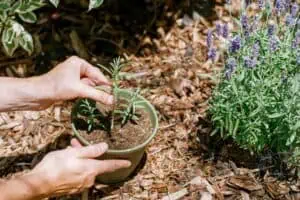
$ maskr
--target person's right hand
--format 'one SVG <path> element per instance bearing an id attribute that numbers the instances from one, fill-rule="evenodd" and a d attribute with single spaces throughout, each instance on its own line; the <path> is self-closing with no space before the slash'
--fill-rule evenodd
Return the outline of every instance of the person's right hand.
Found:
<path id="1" fill-rule="evenodd" d="M 130 167 L 131 163 L 125 160 L 98 160 L 94 159 L 105 153 L 108 148 L 107 144 L 104 143 L 83 147 L 74 139 L 72 142 L 72 147 L 62 150 L 52 152 L 45 156 L 43 160 L 31 171 L 31 176 L 39 176 L 43 181 L 41 185 L 47 196 L 59 196 L 65 194 L 72 194 L 80 192 L 87 188 L 91 187 L 94 183 L 95 179 L 97 175 L 115 171 L 117 169 Z"/>

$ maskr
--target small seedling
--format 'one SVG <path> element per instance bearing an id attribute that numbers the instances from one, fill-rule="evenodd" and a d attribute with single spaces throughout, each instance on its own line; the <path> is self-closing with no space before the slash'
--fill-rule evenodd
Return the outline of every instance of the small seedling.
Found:
<path id="1" fill-rule="evenodd" d="M 84 99 L 80 105 L 79 107 L 81 112 L 79 113 L 86 118 L 86 122 L 88 126 L 87 127 L 87 131 L 90 132 L 93 130 L 97 127 L 99 127 L 103 129 L 106 129 L 104 125 L 104 124 L 99 123 L 99 118 L 103 117 L 102 116 L 102 115 L 97 109 L 95 106 L 95 102 L 90 101 L 92 100 Z"/>
<path id="2" fill-rule="evenodd" d="M 119 57 L 115 59 L 110 63 L 110 68 L 104 66 L 99 64 L 98 66 L 104 70 L 111 76 L 112 82 L 112 94 L 114 97 L 115 101 L 113 105 L 108 114 L 106 113 L 102 113 L 104 109 L 97 108 L 96 103 L 93 103 L 89 100 L 83 100 L 79 107 L 81 110 L 81 114 L 86 117 L 86 122 L 88 125 L 88 132 L 90 132 L 97 127 L 99 127 L 110 132 L 114 129 L 115 123 L 119 123 L 122 127 L 128 123 L 129 121 L 133 123 L 137 123 L 139 116 L 137 112 L 137 103 L 141 101 L 138 100 L 138 96 L 140 92 L 140 89 L 138 89 L 134 92 L 132 94 L 128 99 L 118 95 L 118 90 L 120 90 L 120 83 L 121 77 L 120 73 L 122 69 L 125 65 L 121 60 Z M 107 106 L 105 105 L 99 105 L 102 106 Z"/>

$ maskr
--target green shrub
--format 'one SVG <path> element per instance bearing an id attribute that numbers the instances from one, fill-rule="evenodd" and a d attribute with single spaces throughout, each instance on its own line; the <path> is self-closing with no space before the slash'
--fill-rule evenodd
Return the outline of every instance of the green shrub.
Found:
<path id="1" fill-rule="evenodd" d="M 219 85 L 215 88 L 210 104 L 210 112 L 215 128 L 214 134 L 218 132 L 225 138 L 231 138 L 242 147 L 256 153 L 260 153 L 266 150 L 271 150 L 278 153 L 284 153 L 291 162 L 299 166 L 300 158 L 300 40 L 299 8 L 296 3 L 290 4 L 285 1 L 276 0 L 275 2 L 259 0 L 257 6 L 258 11 L 255 11 L 256 15 L 249 16 L 249 9 L 245 1 L 240 18 L 234 21 L 238 26 L 238 31 L 228 36 L 228 29 L 227 25 L 218 24 L 215 32 L 209 32 L 207 41 L 209 48 L 208 57 L 213 60 L 216 55 L 216 50 L 213 45 L 212 37 L 215 36 L 225 41 L 227 47 L 226 56 L 226 60 L 224 63 L 224 74 L 221 75 Z"/>
<path id="2" fill-rule="evenodd" d="M 37 17 L 34 12 L 47 4 L 46 0 L 6 0 L 0 2 L 0 34 L 2 46 L 4 51 L 8 56 L 12 56 L 16 50 L 20 47 L 27 51 L 29 55 L 33 53 L 34 47 L 33 40 L 31 34 L 24 29 L 22 23 L 36 23 Z M 94 8 L 99 7 L 103 2 L 103 0 L 90 0 L 89 7 L 89 11 Z M 49 0 L 56 8 L 61 0 Z"/>

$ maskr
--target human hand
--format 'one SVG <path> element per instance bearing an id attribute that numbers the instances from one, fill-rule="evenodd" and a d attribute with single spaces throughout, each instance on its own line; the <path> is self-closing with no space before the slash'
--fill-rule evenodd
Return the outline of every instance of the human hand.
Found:
<path id="1" fill-rule="evenodd" d="M 43 86 L 44 90 L 48 90 L 47 94 L 42 97 L 39 102 L 40 103 L 39 108 L 43 109 L 46 108 L 55 102 L 60 101 L 73 99 L 78 97 L 85 98 L 90 98 L 105 104 L 113 104 L 113 97 L 105 92 L 97 90 L 93 87 L 100 85 L 111 85 L 107 78 L 103 75 L 99 69 L 93 66 L 86 61 L 76 56 L 72 56 L 65 61 L 59 64 L 52 70 L 46 74 L 35 78 L 39 82 L 34 84 L 39 84 Z"/>
<path id="2" fill-rule="evenodd" d="M 80 192 L 87 188 L 91 187 L 94 183 L 95 179 L 97 175 L 115 171 L 115 170 L 128 167 L 132 164 L 128 161 L 122 160 L 97 160 L 93 159 L 102 155 L 108 148 L 107 144 L 102 143 L 85 147 L 82 147 L 77 140 L 72 140 L 72 147 L 63 150 L 52 152 L 45 156 L 43 160 L 34 168 L 30 174 L 33 176 L 39 177 L 43 180 L 40 186 L 46 195 L 43 196 L 58 196 L 66 194 L 72 194 Z"/>

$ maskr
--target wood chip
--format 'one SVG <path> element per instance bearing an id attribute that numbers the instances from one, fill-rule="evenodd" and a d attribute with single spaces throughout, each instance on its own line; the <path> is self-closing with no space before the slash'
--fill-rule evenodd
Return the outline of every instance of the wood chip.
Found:
<path id="1" fill-rule="evenodd" d="M 253 191 L 262 189 L 262 185 L 258 184 L 252 177 L 246 176 L 232 176 L 234 177 L 230 177 L 227 182 L 228 185 L 236 188 L 240 188 L 244 189 L 248 191 Z"/>
<path id="2" fill-rule="evenodd" d="M 183 189 L 178 191 L 174 193 L 168 195 L 162 198 L 161 200 L 178 200 L 182 198 L 183 197 L 188 194 L 188 190 L 185 188 Z"/>

